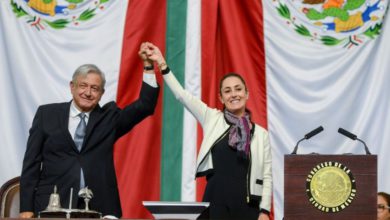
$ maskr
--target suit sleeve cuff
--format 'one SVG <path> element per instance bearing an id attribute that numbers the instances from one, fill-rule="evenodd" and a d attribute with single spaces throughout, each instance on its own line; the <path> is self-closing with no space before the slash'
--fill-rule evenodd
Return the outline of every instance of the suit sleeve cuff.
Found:
<path id="1" fill-rule="evenodd" d="M 263 213 L 268 215 L 269 217 L 270 213 L 268 210 L 262 209 L 260 210 L 260 214 Z"/>
<path id="2" fill-rule="evenodd" d="M 143 81 L 149 85 L 155 88 L 157 88 L 158 87 L 155 74 L 154 73 L 150 74 L 152 73 L 144 73 L 143 76 Z"/>

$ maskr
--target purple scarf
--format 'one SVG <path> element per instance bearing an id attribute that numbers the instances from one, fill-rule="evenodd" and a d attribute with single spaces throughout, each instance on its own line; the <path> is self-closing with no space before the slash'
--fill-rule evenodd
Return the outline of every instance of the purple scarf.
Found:
<path id="1" fill-rule="evenodd" d="M 250 121 L 250 115 L 246 112 L 244 116 L 242 117 L 238 117 L 231 113 L 225 109 L 224 114 L 224 115 L 226 119 L 232 126 L 229 132 L 229 140 L 228 142 L 230 147 L 237 150 L 237 155 L 241 155 L 245 158 L 249 155 L 250 147 L 251 135 L 250 133 L 252 125 Z"/>

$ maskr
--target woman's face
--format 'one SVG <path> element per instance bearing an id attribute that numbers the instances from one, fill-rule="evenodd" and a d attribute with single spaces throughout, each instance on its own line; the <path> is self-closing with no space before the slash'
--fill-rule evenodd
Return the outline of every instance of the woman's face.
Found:
<path id="1" fill-rule="evenodd" d="M 377 199 L 378 199 L 377 205 L 378 203 L 377 214 L 377 220 L 390 220 L 390 214 L 389 205 L 386 201 L 382 196 L 378 195 Z"/>
<path id="2" fill-rule="evenodd" d="M 226 78 L 222 83 L 222 85 L 220 93 L 220 99 L 223 104 L 228 111 L 240 117 L 244 115 L 246 106 L 246 103 L 248 99 L 248 93 L 246 88 L 244 84 L 238 77 L 233 76 Z"/>

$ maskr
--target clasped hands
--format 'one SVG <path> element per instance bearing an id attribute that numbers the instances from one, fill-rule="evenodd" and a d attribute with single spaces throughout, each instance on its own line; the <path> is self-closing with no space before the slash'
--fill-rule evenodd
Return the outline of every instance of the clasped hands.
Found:
<path id="1" fill-rule="evenodd" d="M 153 63 L 156 62 L 160 70 L 165 66 L 166 66 L 166 63 L 164 58 L 159 48 L 153 44 L 149 42 L 144 42 L 142 43 L 141 44 L 140 49 L 138 53 L 139 57 L 143 60 L 144 64 L 144 66 L 153 66 Z"/>

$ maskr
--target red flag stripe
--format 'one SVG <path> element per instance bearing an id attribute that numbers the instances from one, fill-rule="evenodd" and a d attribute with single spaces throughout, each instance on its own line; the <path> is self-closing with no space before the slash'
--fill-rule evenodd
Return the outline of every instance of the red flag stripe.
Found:
<path id="1" fill-rule="evenodd" d="M 219 101 L 218 95 L 219 89 L 219 81 L 223 75 L 229 72 L 235 72 L 241 74 L 246 81 L 249 91 L 249 100 L 247 106 L 252 112 L 252 119 L 263 127 L 267 128 L 267 115 L 266 92 L 264 39 L 263 32 L 263 20 L 262 5 L 261 1 L 232 1 L 220 0 L 218 1 L 202 1 L 201 18 L 201 35 L 202 91 L 202 99 L 210 106 L 222 109 L 222 105 Z M 202 179 L 197 186 L 197 198 L 200 200 L 203 194 L 205 182 Z M 198 134 L 199 142 L 201 141 L 202 136 Z"/>
<path id="2" fill-rule="evenodd" d="M 148 200 L 159 201 L 160 193 L 161 129 L 161 95 L 158 105 L 153 116 L 148 118 L 135 127 L 131 132 L 123 137 L 116 143 L 114 155 L 123 214 L 123 218 L 151 218 L 151 216 L 143 206 L 141 201 Z M 166 10 L 166 1 L 143 0 L 138 1 L 129 1 L 124 34 L 121 65 L 117 98 L 118 104 L 122 107 L 133 101 L 138 97 L 142 80 L 142 63 L 138 56 L 138 52 L 141 42 L 148 41 L 158 45 L 163 52 L 165 50 Z M 158 80 L 161 87 L 162 78 L 158 75 Z"/>

